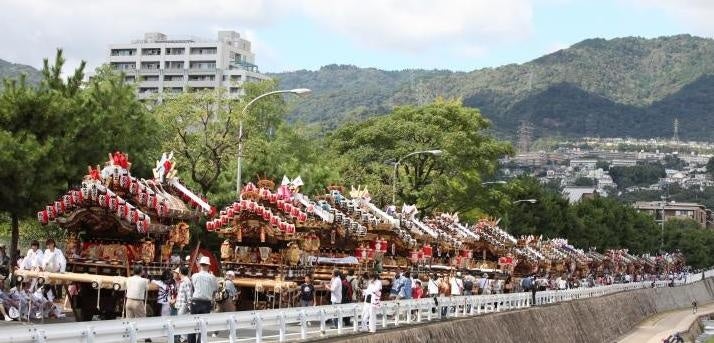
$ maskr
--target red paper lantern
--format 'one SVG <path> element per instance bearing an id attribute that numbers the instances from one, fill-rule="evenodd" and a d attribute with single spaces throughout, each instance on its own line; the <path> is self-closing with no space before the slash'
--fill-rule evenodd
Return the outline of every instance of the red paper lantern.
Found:
<path id="1" fill-rule="evenodd" d="M 252 212 L 254 212 L 257 206 L 257 205 L 254 201 L 250 201 L 249 199 L 248 204 L 248 209 Z"/>
<path id="2" fill-rule="evenodd" d="M 307 213 L 301 211 L 299 214 L 298 219 L 298 221 L 303 222 L 305 222 L 307 219 Z"/>
<path id="3" fill-rule="evenodd" d="M 268 221 L 272 215 L 272 214 L 268 209 L 264 209 L 262 216 L 264 220 Z"/>
<path id="4" fill-rule="evenodd" d="M 278 226 L 280 230 L 280 231 L 285 232 L 287 231 L 287 223 L 286 223 L 282 221 L 280 221 L 278 225 Z"/>
<path id="5" fill-rule="evenodd" d="M 430 245 L 426 244 L 422 247 L 422 255 L 425 257 L 432 257 L 432 248 Z"/>
<path id="6" fill-rule="evenodd" d="M 275 204 L 278 200 L 278 195 L 274 193 L 271 193 L 270 196 L 270 201 L 269 199 L 270 203 L 271 203 Z"/>
<path id="7" fill-rule="evenodd" d="M 55 213 L 58 215 L 60 215 L 64 213 L 64 207 L 63 202 L 59 201 L 55 201 L 54 204 L 55 209 Z"/>
<path id="8" fill-rule="evenodd" d="M 124 218 L 125 214 L 126 205 L 119 205 L 118 204 L 116 213 L 120 218 Z"/>
<path id="9" fill-rule="evenodd" d="M 37 216 L 38 220 L 41 224 L 47 224 L 49 221 L 48 215 L 46 210 L 41 211 L 37 212 Z"/>
<path id="10" fill-rule="evenodd" d="M 278 217 L 271 214 L 269 221 L 271 225 L 271 226 L 276 227 L 278 224 Z"/>
<path id="11" fill-rule="evenodd" d="M 413 263 L 414 263 L 418 262 L 419 258 L 419 251 L 415 250 L 411 250 L 409 254 L 409 260 Z"/>
<path id="12" fill-rule="evenodd" d="M 294 217 L 298 217 L 298 216 L 300 212 L 300 210 L 296 207 L 292 207 L 290 213 L 290 215 Z"/>
<path id="13" fill-rule="evenodd" d="M 120 186 L 123 188 L 128 188 L 130 185 L 131 180 L 129 176 L 127 175 L 122 175 L 120 178 Z"/>
<path id="14" fill-rule="evenodd" d="M 117 198 L 117 197 L 113 195 L 111 196 L 107 196 L 109 197 L 109 201 L 108 208 L 113 211 L 113 210 L 117 209 L 117 208 L 120 203 Z"/>
<path id="15" fill-rule="evenodd" d="M 107 198 L 107 196 L 103 194 L 101 195 L 99 195 L 98 202 L 101 207 L 108 207 Z"/>
<path id="16" fill-rule="evenodd" d="M 129 190 L 130 194 L 137 194 L 139 190 L 139 186 L 138 181 L 134 180 L 133 179 L 129 186 Z"/>
<path id="17" fill-rule="evenodd" d="M 153 194 L 149 193 L 147 197 L 147 204 L 146 202 L 147 207 L 152 208 L 156 208 L 156 196 Z"/>
<path id="18" fill-rule="evenodd" d="M 306 209 L 308 213 L 313 213 L 314 211 L 314 206 L 315 205 L 312 204 L 308 205 Z"/>
<path id="19" fill-rule="evenodd" d="M 207 231 L 211 232 L 214 231 L 214 223 L 211 221 L 207 221 L 206 223 L 206 227 Z"/>
<path id="20" fill-rule="evenodd" d="M 131 208 L 129 212 L 129 220 L 132 224 L 137 222 L 138 220 L 138 210 L 135 208 Z"/>
<path id="21" fill-rule="evenodd" d="M 240 202 L 235 202 L 232 204 L 232 208 L 234 211 L 234 213 L 237 213 L 241 211 L 241 207 Z"/>
<path id="22" fill-rule="evenodd" d="M 294 234 L 295 232 L 295 225 L 293 224 L 287 224 L 286 227 L 286 234 Z"/>
<path id="23" fill-rule="evenodd" d="M 284 207 L 285 203 L 282 199 L 278 199 L 276 203 L 277 204 L 277 208 L 281 211 L 284 211 Z"/>

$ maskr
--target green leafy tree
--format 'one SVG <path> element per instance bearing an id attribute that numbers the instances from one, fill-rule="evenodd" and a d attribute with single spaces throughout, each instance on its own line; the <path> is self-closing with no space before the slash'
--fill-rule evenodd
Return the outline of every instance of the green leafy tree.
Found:
<path id="1" fill-rule="evenodd" d="M 664 241 L 665 249 L 670 251 L 679 250 L 685 255 L 688 264 L 696 268 L 704 268 L 714 265 L 714 255 L 712 254 L 714 249 L 714 232 L 701 228 L 698 223 L 694 220 L 686 218 L 671 218 L 666 221 L 664 227 Z"/>
<path id="2" fill-rule="evenodd" d="M 64 62 L 62 51 L 58 49 L 53 64 L 45 59 L 41 83 L 35 87 L 28 86 L 23 78 L 16 80 L 5 80 L 3 90 L 0 94 L 0 184 L 0 210 L 10 216 L 11 254 L 15 252 L 20 232 L 20 220 L 26 218 L 34 220 L 34 213 L 52 200 L 61 192 L 82 178 L 88 164 L 93 164 L 105 156 L 108 151 L 116 149 L 138 151 L 141 155 L 150 144 L 150 134 L 152 126 L 143 116 L 142 106 L 133 98 L 133 89 L 124 83 L 119 76 L 100 69 L 97 76 L 83 87 L 84 62 L 67 78 L 62 77 Z"/>
<path id="3" fill-rule="evenodd" d="M 180 173 L 185 176 L 189 183 L 200 188 L 204 194 L 218 191 L 215 187 L 220 176 L 224 172 L 229 161 L 236 158 L 236 150 L 238 143 L 238 129 L 240 113 L 242 106 L 238 100 L 227 97 L 223 90 L 216 91 L 208 90 L 204 91 L 188 92 L 164 99 L 162 103 L 155 108 L 154 113 L 158 121 L 164 129 L 163 149 L 167 151 L 174 151 Z"/>
<path id="4" fill-rule="evenodd" d="M 665 170 L 663 166 L 659 164 L 646 164 L 648 165 L 610 167 L 609 172 L 614 181 L 621 190 L 633 186 L 646 186 L 658 182 L 660 178 L 662 178 L 666 176 Z"/>
<path id="5" fill-rule="evenodd" d="M 591 187 L 596 185 L 597 183 L 595 179 L 587 177 L 578 177 L 573 183 L 574 186 L 583 187 Z"/>
<path id="6" fill-rule="evenodd" d="M 492 175 L 497 168 L 499 158 L 513 152 L 510 144 L 495 139 L 486 132 L 489 122 L 476 110 L 463 107 L 459 100 L 438 100 L 428 105 L 417 107 L 408 106 L 395 108 L 390 114 L 355 124 L 348 124 L 332 133 L 328 145 L 341 157 L 340 172 L 348 183 L 368 185 L 376 195 L 376 189 L 385 190 L 391 185 L 393 163 L 406 155 L 416 151 L 439 149 L 443 151 L 443 155 L 437 157 L 427 154 L 415 155 L 401 161 L 398 171 L 397 197 L 403 202 L 414 203 L 427 212 L 434 210 L 459 211 L 468 217 L 475 208 L 472 199 L 476 194 L 483 191 L 481 180 L 488 175 Z M 374 199 L 384 205 L 383 199 Z"/>

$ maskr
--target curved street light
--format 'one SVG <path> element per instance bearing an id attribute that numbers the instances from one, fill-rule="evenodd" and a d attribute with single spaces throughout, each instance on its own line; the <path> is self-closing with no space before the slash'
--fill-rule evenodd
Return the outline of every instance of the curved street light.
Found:
<path id="1" fill-rule="evenodd" d="M 517 204 L 526 202 L 531 204 L 535 204 L 537 201 L 537 199 L 520 199 L 522 200 L 517 200 L 512 202 L 512 204 Z"/>
<path id="2" fill-rule="evenodd" d="M 396 206 L 396 188 L 397 172 L 399 164 L 405 159 L 411 156 L 421 154 L 429 154 L 435 156 L 440 156 L 443 154 L 443 150 L 435 149 L 434 150 L 430 150 L 418 151 L 410 153 L 397 160 L 398 161 L 394 164 L 393 177 L 393 189 L 392 204 Z"/>
<path id="3" fill-rule="evenodd" d="M 239 141 L 237 160 L 237 176 L 236 187 L 237 197 L 240 198 L 241 182 L 241 175 L 243 152 L 243 119 L 248 113 L 248 109 L 256 102 L 261 99 L 271 95 L 288 93 L 289 94 L 293 94 L 302 97 L 310 95 L 312 91 L 306 88 L 296 88 L 296 89 L 272 91 L 259 95 L 246 104 L 242 111 L 241 120 L 240 118 L 239 126 L 238 143 Z"/>

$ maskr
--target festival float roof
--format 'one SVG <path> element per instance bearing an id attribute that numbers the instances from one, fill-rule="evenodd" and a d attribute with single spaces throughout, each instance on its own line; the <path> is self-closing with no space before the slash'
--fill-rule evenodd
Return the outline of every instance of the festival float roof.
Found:
<path id="1" fill-rule="evenodd" d="M 88 173 L 83 179 L 80 187 L 68 191 L 36 214 L 38 219 L 43 224 L 53 222 L 63 228 L 73 231 L 86 230 L 96 233 L 100 232 L 108 236 L 120 236 L 132 233 L 142 235 L 149 233 L 163 234 L 168 232 L 171 226 L 177 222 L 193 219 L 203 215 L 212 215 L 215 211 L 207 202 L 184 186 L 176 176 L 176 171 L 172 153 L 164 153 L 153 170 L 153 178 L 148 179 L 138 178 L 131 174 L 131 165 L 128 154 L 117 151 L 109 154 L 109 160 L 102 166 L 88 167 Z"/>

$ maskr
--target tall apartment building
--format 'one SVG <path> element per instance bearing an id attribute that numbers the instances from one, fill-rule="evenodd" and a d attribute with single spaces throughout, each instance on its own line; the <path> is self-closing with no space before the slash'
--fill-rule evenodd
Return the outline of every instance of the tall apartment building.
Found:
<path id="1" fill-rule="evenodd" d="M 665 221 L 670 218 L 689 218 L 697 221 L 702 228 L 707 228 L 712 226 L 712 211 L 701 204 L 695 203 L 675 202 L 649 201 L 638 201 L 633 204 L 633 207 L 639 212 L 646 213 L 654 217 L 656 222 L 661 223 L 663 211 L 664 208 L 664 219 Z"/>
<path id="2" fill-rule="evenodd" d="M 139 99 L 145 99 L 163 93 L 180 93 L 190 89 L 194 90 L 224 88 L 232 95 L 237 96 L 242 94 L 242 83 L 269 79 L 264 75 L 259 73 L 255 60 L 255 55 L 251 50 L 251 43 L 234 31 L 219 31 L 216 41 L 196 39 L 170 39 L 163 33 L 146 33 L 143 40 L 133 41 L 129 44 L 111 44 L 109 50 L 108 62 L 113 69 L 124 72 L 126 81 L 136 83 Z"/>

